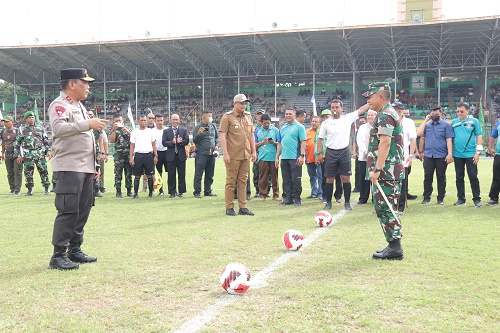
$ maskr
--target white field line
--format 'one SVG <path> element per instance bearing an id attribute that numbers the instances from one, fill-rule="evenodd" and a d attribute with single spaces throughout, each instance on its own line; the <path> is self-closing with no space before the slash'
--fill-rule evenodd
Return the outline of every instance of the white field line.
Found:
<path id="1" fill-rule="evenodd" d="M 311 243 L 335 224 L 337 220 L 341 218 L 346 212 L 343 208 L 337 214 L 333 216 L 331 225 L 327 228 L 318 228 L 307 237 L 304 240 L 301 250 L 297 251 L 288 251 L 258 272 L 253 276 L 250 282 L 250 290 L 252 289 L 268 286 L 266 279 L 275 271 L 286 263 L 292 258 L 297 255 L 304 249 L 308 247 Z M 239 300 L 243 296 L 235 295 L 225 294 L 216 301 L 216 303 L 208 307 L 201 313 L 187 321 L 177 330 L 173 333 L 192 333 L 197 332 L 200 330 L 222 312 L 226 307 Z M 355 202 L 352 206 L 356 206 Z"/>

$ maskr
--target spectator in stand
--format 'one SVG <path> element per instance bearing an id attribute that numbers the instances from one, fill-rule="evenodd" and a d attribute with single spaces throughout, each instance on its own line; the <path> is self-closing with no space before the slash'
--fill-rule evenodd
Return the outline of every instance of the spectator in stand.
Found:
<path id="1" fill-rule="evenodd" d="M 311 194 L 306 198 L 319 198 L 319 200 L 322 200 L 322 177 L 321 164 L 316 164 L 315 157 L 315 148 L 316 150 L 315 142 L 319 133 L 320 121 L 320 117 L 314 116 L 311 121 L 311 127 L 306 133 L 306 164 L 311 186 Z"/>
<path id="2" fill-rule="evenodd" d="M 453 119 L 451 125 L 454 131 L 453 148 L 453 155 L 455 166 L 457 194 L 458 199 L 454 206 L 465 205 L 466 200 L 465 195 L 465 186 L 464 182 L 465 170 L 467 166 L 467 172 L 471 187 L 474 205 L 477 208 L 481 207 L 480 186 L 479 180 L 477 176 L 478 172 L 477 165 L 480 156 L 480 152 L 483 150 L 482 139 L 482 129 L 478 120 L 468 114 L 469 110 L 469 104 L 461 101 L 457 107 L 458 118 Z"/>
<path id="3" fill-rule="evenodd" d="M 419 151 L 420 156 L 424 164 L 424 191 L 422 204 L 428 204 L 433 191 L 432 185 L 434 172 L 435 172 L 438 186 L 437 205 L 443 205 L 446 191 L 446 171 L 448 164 L 453 163 L 453 142 L 454 134 L 451 125 L 447 122 L 441 119 L 441 107 L 438 105 L 433 107 L 429 115 L 426 116 L 425 120 L 420 126 L 417 131 L 417 136 L 420 136 Z"/>

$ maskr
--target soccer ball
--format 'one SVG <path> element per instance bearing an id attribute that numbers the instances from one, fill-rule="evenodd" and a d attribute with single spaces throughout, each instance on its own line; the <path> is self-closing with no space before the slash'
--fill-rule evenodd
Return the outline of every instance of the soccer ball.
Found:
<path id="1" fill-rule="evenodd" d="M 288 230 L 283 234 L 282 241 L 287 250 L 292 251 L 296 251 L 300 249 L 302 247 L 304 238 L 302 233 L 300 231 L 291 229 L 292 230 Z"/>
<path id="2" fill-rule="evenodd" d="M 230 294 L 238 295 L 246 292 L 250 288 L 249 282 L 251 278 L 251 274 L 249 270 L 245 265 L 238 263 L 230 263 L 224 267 L 220 275 L 220 282 L 223 288 Z"/>
<path id="3" fill-rule="evenodd" d="M 332 218 L 331 214 L 327 211 L 323 211 L 320 211 L 316 214 L 315 219 L 316 224 L 320 227 L 328 227 L 332 222 Z"/>

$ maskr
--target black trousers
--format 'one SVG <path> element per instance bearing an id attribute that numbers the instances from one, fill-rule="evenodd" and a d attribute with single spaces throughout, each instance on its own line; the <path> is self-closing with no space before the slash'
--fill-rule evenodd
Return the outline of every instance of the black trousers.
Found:
<path id="1" fill-rule="evenodd" d="M 500 155 L 494 155 L 492 183 L 491 185 L 489 195 L 490 199 L 498 202 L 499 198 L 500 186 Z"/>
<path id="2" fill-rule="evenodd" d="M 285 194 L 286 192 L 286 200 L 300 199 L 302 188 L 301 180 L 302 176 L 302 166 L 297 166 L 297 159 L 281 159 L 281 167 L 284 189 Z"/>
<path id="3" fill-rule="evenodd" d="M 177 182 L 178 179 L 178 193 L 185 193 L 186 191 L 185 173 L 186 169 L 186 161 L 181 161 L 176 153 L 173 161 L 167 161 L 168 183 L 168 194 L 176 194 Z M 177 180 L 176 179 L 176 173 L 177 175 Z"/>
<path id="4" fill-rule="evenodd" d="M 433 181 L 434 171 L 436 175 L 438 192 L 437 199 L 439 200 L 443 200 L 445 196 L 446 190 L 446 172 L 448 164 L 446 163 L 445 158 L 433 158 L 425 156 L 424 159 L 424 190 L 423 195 L 424 199 L 430 199 L 433 191 Z"/>
<path id="5" fill-rule="evenodd" d="M 209 195 L 212 191 L 212 187 L 215 167 L 215 162 L 216 158 L 212 155 L 196 154 L 195 163 L 195 169 L 193 187 L 194 185 L 194 194 L 201 194 L 201 181 L 204 173 L 205 173 L 204 184 L 204 193 Z"/>
<path id="6" fill-rule="evenodd" d="M 369 196 L 371 191 L 370 180 L 366 180 L 366 175 L 367 161 L 358 161 L 360 177 L 359 182 L 360 180 L 359 193 L 360 193 L 359 197 L 359 201 L 362 202 L 368 202 Z"/>
<path id="7" fill-rule="evenodd" d="M 403 212 L 405 208 L 407 199 L 408 187 L 408 176 L 410 172 L 411 168 L 412 167 L 405 167 L 405 177 L 406 178 L 401 181 L 401 190 L 398 203 L 398 211 Z"/>
<path id="8" fill-rule="evenodd" d="M 156 167 L 156 169 L 158 172 L 160 176 L 163 180 L 163 169 L 165 172 L 169 172 L 167 170 L 166 151 L 157 151 L 158 155 Z M 162 186 L 159 191 L 161 193 L 163 193 L 163 186 Z"/>
<path id="9" fill-rule="evenodd" d="M 356 157 L 355 162 L 355 175 L 354 173 L 355 183 L 354 190 L 360 191 L 361 185 L 361 181 L 364 180 L 365 176 L 364 169 L 362 169 L 362 163 L 365 162 L 365 168 L 366 166 L 366 161 L 359 161 Z"/>
<path id="10" fill-rule="evenodd" d="M 474 201 L 481 200 L 480 193 L 480 186 L 479 181 L 477 176 L 478 172 L 477 165 L 473 163 L 473 158 L 454 158 L 454 164 L 455 168 L 456 178 L 457 198 L 466 201 L 465 194 L 465 184 L 464 180 L 465 174 L 465 166 L 467 169 L 467 173 L 470 183 Z"/>
<path id="11" fill-rule="evenodd" d="M 94 182 L 93 178 L 94 174 L 77 172 L 61 171 L 63 172 L 52 172 L 56 183 L 54 190 L 56 194 L 55 201 L 55 205 L 58 213 L 55 219 L 54 224 L 52 243 L 55 246 L 81 245 L 83 241 L 84 228 L 87 222 L 94 200 L 93 186 Z"/>

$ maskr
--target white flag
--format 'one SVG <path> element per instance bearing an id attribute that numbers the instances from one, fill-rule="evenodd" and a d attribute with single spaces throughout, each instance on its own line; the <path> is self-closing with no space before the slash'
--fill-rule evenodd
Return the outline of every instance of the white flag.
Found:
<path id="1" fill-rule="evenodd" d="M 317 116 L 316 103 L 316 102 L 315 98 L 314 93 L 311 98 L 311 100 L 310 100 L 313 105 L 313 115 L 316 116 Z"/>
<path id="2" fill-rule="evenodd" d="M 132 128 L 135 129 L 135 124 L 134 119 L 132 113 L 130 102 L 129 101 L 127 116 L 128 114 L 128 117 L 132 125 Z"/>

